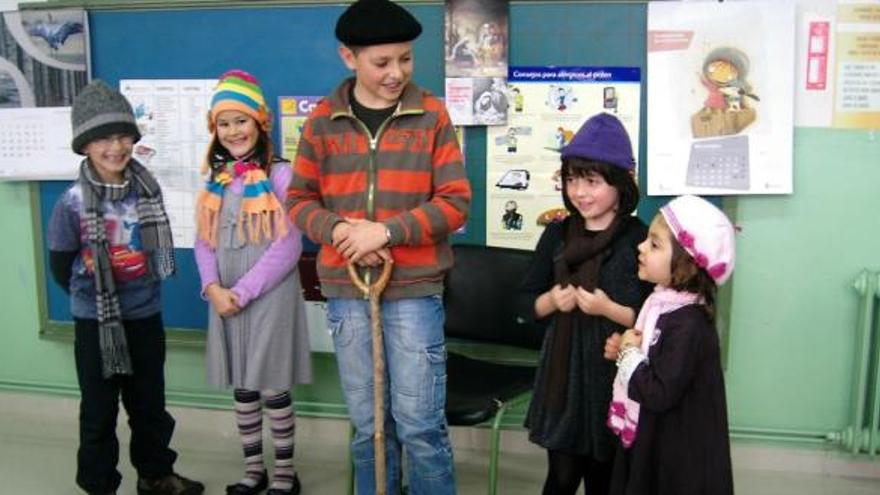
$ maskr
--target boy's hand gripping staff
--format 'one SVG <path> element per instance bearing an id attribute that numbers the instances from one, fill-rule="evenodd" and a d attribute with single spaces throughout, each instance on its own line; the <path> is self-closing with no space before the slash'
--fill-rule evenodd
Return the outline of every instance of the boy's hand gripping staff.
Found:
<path id="1" fill-rule="evenodd" d="M 386 467 L 384 423 L 384 384 L 385 364 L 380 299 L 381 294 L 389 282 L 393 268 L 392 263 L 385 262 L 382 272 L 376 281 L 369 285 L 362 281 L 354 264 L 348 264 L 348 273 L 354 285 L 370 299 L 372 332 L 372 350 L 374 369 L 374 444 L 376 491 L 377 495 L 386 495 Z"/>

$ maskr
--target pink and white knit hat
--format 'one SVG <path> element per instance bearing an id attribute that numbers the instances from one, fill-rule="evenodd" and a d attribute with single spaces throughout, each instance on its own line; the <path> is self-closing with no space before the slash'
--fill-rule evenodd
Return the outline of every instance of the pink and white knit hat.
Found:
<path id="1" fill-rule="evenodd" d="M 674 199 L 660 209 L 660 211 L 678 242 L 694 259 L 697 265 L 706 270 L 718 286 L 725 283 L 733 271 L 735 258 L 735 229 L 725 214 L 714 205 L 702 198 L 690 195 L 685 195 Z"/>

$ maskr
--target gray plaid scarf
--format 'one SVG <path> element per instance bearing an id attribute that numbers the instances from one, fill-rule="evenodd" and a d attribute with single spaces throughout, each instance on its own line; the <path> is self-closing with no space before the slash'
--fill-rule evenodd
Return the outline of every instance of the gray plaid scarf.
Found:
<path id="1" fill-rule="evenodd" d="M 93 255 L 96 290 L 96 302 L 103 375 L 106 379 L 114 375 L 131 375 L 133 371 L 124 331 L 120 306 L 112 271 L 106 227 L 103 214 L 103 202 L 108 201 L 120 201 L 134 191 L 137 196 L 136 210 L 139 218 L 141 242 L 148 261 L 149 273 L 158 281 L 173 274 L 175 270 L 172 235 L 162 199 L 161 189 L 153 176 L 140 164 L 133 159 L 129 161 L 123 172 L 124 180 L 122 184 L 107 184 L 102 181 L 87 158 L 81 163 L 79 178 L 83 193 L 83 219 L 87 234 L 87 241 Z"/>

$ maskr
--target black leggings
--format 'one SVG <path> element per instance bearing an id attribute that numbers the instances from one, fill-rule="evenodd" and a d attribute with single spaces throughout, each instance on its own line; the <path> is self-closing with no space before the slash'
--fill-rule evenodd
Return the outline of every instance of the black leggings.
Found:
<path id="1" fill-rule="evenodd" d="M 571 454 L 560 451 L 548 450 L 548 474 L 542 491 L 542 495 L 574 495 L 583 480 L 585 485 L 585 495 L 608 495 L 613 461 L 600 462 L 587 455 L 581 455 Z"/>

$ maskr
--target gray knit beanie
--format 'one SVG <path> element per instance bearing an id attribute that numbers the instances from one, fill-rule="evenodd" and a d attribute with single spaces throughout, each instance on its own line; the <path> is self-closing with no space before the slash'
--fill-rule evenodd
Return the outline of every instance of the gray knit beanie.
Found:
<path id="1" fill-rule="evenodd" d="M 83 147 L 93 140 L 115 134 L 132 135 L 136 143 L 141 137 L 136 122 L 132 107 L 123 95 L 100 80 L 96 79 L 89 83 L 74 99 L 71 115 L 72 131 L 72 148 L 74 152 L 83 155 Z"/>

